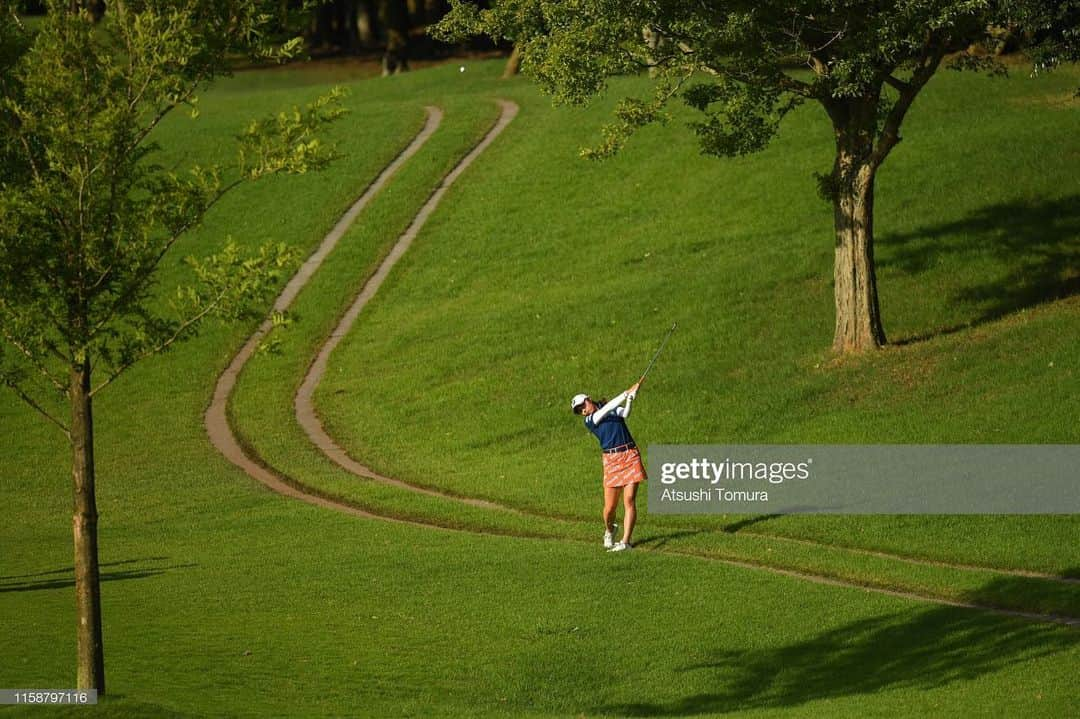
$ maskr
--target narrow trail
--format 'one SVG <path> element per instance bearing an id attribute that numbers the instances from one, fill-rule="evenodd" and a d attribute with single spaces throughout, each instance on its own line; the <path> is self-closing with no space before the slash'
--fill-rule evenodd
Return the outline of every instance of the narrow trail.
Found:
<path id="1" fill-rule="evenodd" d="M 246 452 L 233 432 L 227 417 L 228 400 L 235 386 L 239 374 L 273 326 L 272 320 L 267 318 L 247 341 L 218 379 L 210 405 L 205 415 L 205 425 L 211 442 L 230 461 L 249 475 L 276 492 L 317 505 L 371 518 L 376 516 L 354 507 L 346 507 L 312 493 L 300 489 L 269 469 Z M 274 303 L 274 311 L 285 312 L 340 240 L 359 214 L 406 162 L 420 150 L 440 126 L 443 116 L 442 109 L 435 107 L 426 107 L 426 123 L 405 149 L 388 164 L 335 225 L 312 254 L 290 280 Z"/>
<path id="2" fill-rule="evenodd" d="M 295 398 L 296 418 L 312 442 L 330 459 L 351 474 L 421 494 L 480 507 L 529 516 L 539 516 L 520 509 L 492 501 L 457 495 L 380 475 L 353 458 L 327 434 L 315 411 L 313 396 L 333 352 L 443 198 L 445 192 L 510 123 L 518 113 L 517 104 L 498 99 L 502 114 L 480 142 L 446 175 L 368 281 L 314 359 Z M 275 493 L 346 514 L 438 530 L 477 535 L 521 536 L 512 532 L 483 531 L 375 513 L 319 492 L 283 475 L 266 465 L 252 449 L 243 447 L 228 421 L 227 406 L 239 374 L 273 325 L 268 319 L 254 332 L 219 378 L 204 421 L 212 443 L 232 463 Z M 409 158 L 416 154 L 441 124 L 442 110 L 428 106 L 426 124 L 407 147 L 387 166 L 341 219 L 287 285 L 274 304 L 274 310 L 285 312 L 362 210 Z M 682 556 L 789 577 L 824 585 L 850 588 L 939 605 L 965 608 L 1039 621 L 1080 627 L 1078 618 L 998 608 L 876 586 L 774 566 L 672 549 L 640 548 L 636 551 Z M 1061 578 L 1024 572 L 951 564 L 856 549 L 852 551 L 922 564 L 1053 579 Z M 531 537 L 537 539 L 587 544 L 581 540 L 559 537 Z M 544 519 L 574 522 L 579 520 L 544 515 Z M 790 539 L 795 542 L 817 544 L 811 540 Z M 789 539 L 761 534 L 772 539 Z M 831 549 L 847 549 L 821 544 Z"/>
<path id="3" fill-rule="evenodd" d="M 520 513 L 517 509 L 491 501 L 449 494 L 381 475 L 349 456 L 325 430 L 314 408 L 313 395 L 326 370 L 330 355 L 349 331 L 363 308 L 379 289 L 393 267 L 398 262 L 441 201 L 447 190 L 473 162 L 515 118 L 519 108 L 514 102 L 498 100 L 501 111 L 499 119 L 483 138 L 445 177 L 415 216 L 376 271 L 364 285 L 360 293 L 319 351 L 308 371 L 296 396 L 294 405 L 297 420 L 315 446 L 333 461 L 352 474 L 422 494 L 451 499 L 474 506 Z"/>

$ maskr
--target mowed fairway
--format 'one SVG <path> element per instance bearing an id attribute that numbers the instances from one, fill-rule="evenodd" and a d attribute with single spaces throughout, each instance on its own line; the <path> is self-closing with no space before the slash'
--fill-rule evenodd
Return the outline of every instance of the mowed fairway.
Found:
<path id="1" fill-rule="evenodd" d="M 1080 181 L 1078 177 L 1080 101 L 1068 99 L 1078 80 L 1074 69 L 1036 83 L 1017 71 L 1009 81 L 943 72 L 914 110 L 902 146 L 882 169 L 878 194 L 879 272 L 886 329 L 903 344 L 862 360 L 831 362 L 831 211 L 815 196 L 811 173 L 829 167 L 832 139 L 820 110 L 804 107 L 765 154 L 735 161 L 699 157 L 690 135 L 674 128 L 647 130 L 616 160 L 597 165 L 576 159 L 576 148 L 595 140 L 606 110 L 551 112 L 527 94 L 513 143 L 503 143 L 438 217 L 337 353 L 317 400 L 333 436 L 383 473 L 456 493 L 502 501 L 540 513 L 592 519 L 596 515 L 598 462 L 592 440 L 566 408 L 577 390 L 611 396 L 632 382 L 672 319 L 681 325 L 640 399 L 632 427 L 643 443 L 711 442 L 932 443 L 1072 443 L 1080 439 L 1080 355 L 1074 342 L 1080 322 Z M 1080 563 L 1077 518 L 841 518 L 793 516 L 746 523 L 734 518 L 663 523 L 789 536 L 949 561 L 1075 575 Z"/>
<path id="2" fill-rule="evenodd" d="M 279 354 L 258 356 L 242 377 L 232 407 L 234 426 L 259 456 L 290 478 L 376 511 L 475 531 L 452 531 L 353 518 L 275 496 L 230 466 L 207 442 L 202 418 L 215 378 L 253 327 L 220 328 L 123 378 L 96 405 L 108 697 L 100 707 L 66 714 L 125 716 L 266 716 L 703 715 L 738 712 L 747 716 L 1064 716 L 1080 700 L 1073 679 L 1080 667 L 1077 629 L 831 586 L 691 557 L 647 552 L 611 558 L 596 546 L 596 449 L 564 407 L 573 391 L 617 391 L 647 357 L 657 329 L 676 316 L 687 332 L 673 341 L 632 422 L 641 441 L 1077 441 L 1076 296 L 1016 314 L 995 313 L 1014 295 L 957 301 L 956 292 L 1050 255 L 1064 274 L 1077 271 L 1075 197 L 1076 105 L 1034 102 L 1076 86 L 1076 72 L 1029 84 L 944 75 L 881 180 L 882 290 L 887 330 L 913 337 L 972 321 L 976 325 L 838 367 L 829 366 L 828 211 L 813 198 L 809 173 L 828 165 L 828 133 L 808 111 L 766 156 L 731 162 L 701 159 L 678 127 L 649 132 L 614 164 L 594 165 L 573 158 L 605 112 L 554 111 L 523 82 L 498 83 L 498 62 L 354 84 L 348 118 L 333 131 L 345 156 L 328 173 L 252 187 L 222 206 L 180 254 L 205 252 L 226 233 L 251 247 L 274 238 L 312 249 L 349 203 L 420 128 L 425 103 L 447 112 L 440 132 L 373 203 L 298 299 Z M 0 406 L 4 437 L 1 492 L 11 519 L 0 526 L 0 687 L 69 686 L 75 673 L 67 452 L 58 435 L 9 397 Z M 397 478 L 462 494 L 482 496 L 558 519 L 471 508 L 353 479 L 312 449 L 292 418 L 292 397 L 311 356 L 357 288 L 446 172 L 495 120 L 494 96 L 517 99 L 523 113 L 454 188 L 337 355 L 317 399 L 332 434 L 363 460 Z M 967 563 L 1075 575 L 1080 559 L 1074 518 L 867 519 L 803 517 L 761 522 L 752 529 Z M 1058 612 L 1076 605 L 1077 584 L 1012 576 L 887 563 L 801 544 L 804 554 L 779 563 L 871 581 L 875 571 L 897 573 L 884 584 L 969 599 L 979 592 L 1020 608 Z M 178 120 L 161 131 L 177 156 L 212 157 L 249 115 L 313 97 L 310 73 L 241 75 L 205 97 L 199 123 Z M 927 159 L 988 142 L 952 132 L 944 119 L 949 91 L 984 97 L 1014 120 L 987 130 L 1030 176 L 986 158 L 983 180 L 959 160 Z M 676 521 L 645 517 L 639 537 L 665 547 L 728 557 L 736 548 L 762 564 L 781 540 L 718 531 L 736 520 Z M 1005 259 L 995 254 L 991 224 L 974 250 L 965 217 L 1010 201 L 1030 203 L 1046 231 Z M 1043 136 L 1023 141 L 1056 148 L 1036 158 L 1007 144 L 1034 113 Z M 905 269 L 887 248 L 891 231 L 897 247 L 928 247 L 922 265 Z M 937 190 L 924 185 L 932 170 L 957 176 Z M 1051 290 L 1032 290 L 1009 309 L 1027 308 Z M 3 707 L 0 716 L 53 714 Z M 1040 285 L 1070 287 L 1068 274 Z M 550 536 L 537 540 L 476 532 Z M 617 292 L 626 310 L 605 304 Z"/>

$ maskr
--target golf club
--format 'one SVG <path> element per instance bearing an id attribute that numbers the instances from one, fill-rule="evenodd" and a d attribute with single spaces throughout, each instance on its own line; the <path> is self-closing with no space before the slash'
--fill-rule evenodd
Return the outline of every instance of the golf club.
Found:
<path id="1" fill-rule="evenodd" d="M 673 323 L 671 327 L 666 334 L 659 347 L 646 369 L 643 373 L 637 383 L 640 384 L 644 381 L 647 374 L 652 368 L 674 330 L 676 329 L 677 323 Z"/>

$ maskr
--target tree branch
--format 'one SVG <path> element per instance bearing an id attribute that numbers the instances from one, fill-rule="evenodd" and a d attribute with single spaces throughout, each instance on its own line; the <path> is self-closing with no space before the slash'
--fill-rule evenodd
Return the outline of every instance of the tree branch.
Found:
<path id="1" fill-rule="evenodd" d="M 637 57 L 628 49 L 624 49 L 624 53 L 629 61 L 643 68 L 657 68 L 668 64 L 672 61 L 677 59 L 677 56 L 672 53 L 650 61 L 643 60 Z"/>
<path id="2" fill-rule="evenodd" d="M 8 120 L 7 123 L 18 139 L 24 150 L 33 175 L 36 181 L 41 182 L 41 176 L 31 148 L 28 139 L 28 134 L 22 131 L 23 128 L 22 123 L 18 115 L 18 109 L 11 113 L 5 113 L 1 116 Z"/>
<path id="3" fill-rule="evenodd" d="M 16 134 L 18 135 L 23 146 L 33 174 L 36 181 L 41 182 L 41 176 L 36 162 L 34 158 L 33 153 L 29 145 L 27 137 L 24 133 L 19 132 L 19 128 L 16 128 Z"/>
<path id="4" fill-rule="evenodd" d="M 903 121 L 915 98 L 936 71 L 944 56 L 948 45 L 947 38 L 938 39 L 929 33 L 911 79 L 900 90 L 900 96 L 885 119 L 875 147 L 869 160 L 875 167 L 879 166 L 900 140 L 899 130 Z M 887 73 L 882 80 L 892 85 L 891 73 Z"/>
<path id="5" fill-rule="evenodd" d="M 167 104 L 156 112 L 148 124 L 137 133 L 129 146 L 128 151 L 132 151 L 140 145 L 143 141 L 164 118 L 179 105 L 184 103 L 193 96 L 197 87 L 197 82 L 203 81 L 200 79 L 190 87 L 184 96 Z"/>
<path id="6" fill-rule="evenodd" d="M 134 357 L 114 370 L 106 380 L 90 391 L 89 396 L 92 397 L 110 384 L 125 371 L 138 362 L 163 351 L 179 339 L 186 330 L 199 322 L 220 305 L 228 290 L 223 290 L 216 298 L 199 312 L 180 324 L 172 336 L 160 344 Z"/>
<path id="7" fill-rule="evenodd" d="M 908 91 L 910 88 L 910 84 L 892 76 L 891 74 L 885 74 L 883 79 L 885 83 L 891 86 L 902 93 Z"/>
<path id="8" fill-rule="evenodd" d="M 42 375 L 57 389 L 61 392 L 67 392 L 67 386 L 63 383 L 57 380 L 39 360 L 35 356 L 32 352 L 21 343 L 10 335 L 6 330 L 0 329 L 0 333 L 2 333 L 7 342 L 18 349 Z M 46 342 L 46 347 L 59 359 L 65 363 L 70 361 L 62 355 L 53 347 Z"/>
<path id="9" fill-rule="evenodd" d="M 778 83 L 783 90 L 808 98 L 814 97 L 814 92 L 810 84 L 800 80 L 793 78 L 782 72 L 778 76 Z"/>
<path id="10" fill-rule="evenodd" d="M 15 383 L 11 381 L 6 381 L 5 385 L 9 387 L 27 404 L 55 425 L 70 439 L 70 431 L 68 427 L 43 408 L 43 407 L 27 394 Z"/>
<path id="11" fill-rule="evenodd" d="M 95 324 L 88 334 L 88 341 L 94 338 L 112 319 L 120 308 L 127 303 L 134 294 L 142 285 L 143 281 L 149 277 L 168 251 L 178 240 L 183 234 L 197 224 L 205 215 L 216 204 L 227 194 L 245 181 L 242 176 L 220 190 L 203 209 L 201 213 L 177 229 L 166 241 L 161 249 L 148 265 L 144 266 L 142 270 L 134 277 L 126 290 L 119 296 L 99 322 Z"/>
<path id="12" fill-rule="evenodd" d="M 807 56 L 807 64 L 814 72 L 814 73 L 820 77 L 824 77 L 828 75 L 828 65 L 811 53 L 810 52 Z"/>
<path id="13" fill-rule="evenodd" d="M 845 28 L 836 30 L 832 36 L 819 46 L 810 50 L 811 54 L 818 52 L 827 48 L 832 44 L 844 36 L 846 29 L 846 22 L 845 24 Z"/>

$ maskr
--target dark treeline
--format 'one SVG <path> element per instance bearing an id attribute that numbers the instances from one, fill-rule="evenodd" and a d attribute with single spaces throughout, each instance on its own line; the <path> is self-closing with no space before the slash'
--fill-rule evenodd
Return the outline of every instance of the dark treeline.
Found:
<path id="1" fill-rule="evenodd" d="M 306 35 L 310 49 L 315 53 L 364 54 L 381 51 L 383 56 L 383 73 L 390 74 L 407 70 L 409 58 L 430 58 L 446 55 L 452 49 L 432 39 L 427 28 L 441 19 L 448 9 L 447 0 L 331 0 L 316 7 L 311 13 Z"/>
<path id="2" fill-rule="evenodd" d="M 430 59 L 442 57 L 464 50 L 484 50 L 493 48 L 489 41 L 480 37 L 467 47 L 447 45 L 432 38 L 427 29 L 445 15 L 449 8 L 448 0 L 324 0 L 316 4 L 299 0 L 278 0 L 276 8 L 283 37 L 288 33 L 303 33 L 312 54 L 317 56 L 340 55 L 382 56 L 383 74 L 389 75 L 408 70 L 410 59 Z M 71 0 L 71 9 L 83 9 L 95 22 L 105 16 L 109 0 Z M 23 4 L 29 14 L 45 13 L 44 3 L 32 0 Z"/>
<path id="3" fill-rule="evenodd" d="M 429 29 L 449 11 L 449 0 L 321 0 L 314 9 L 304 11 L 304 0 L 280 0 L 282 18 L 300 16 L 299 27 L 303 30 L 311 52 L 316 55 L 364 55 L 381 54 L 383 74 L 388 75 L 408 70 L 410 59 L 434 59 L 466 51 L 480 51 L 496 49 L 489 38 L 476 37 L 466 45 L 450 45 L 432 38 Z M 506 75 L 517 74 L 518 56 L 514 54 L 507 66 Z M 482 0 L 476 4 L 483 7 L 489 4 Z M 510 51 L 510 45 L 499 49 Z M 299 26 L 294 18 L 292 27 Z"/>
<path id="4" fill-rule="evenodd" d="M 445 54 L 447 49 L 431 39 L 426 29 L 444 16 L 449 4 L 443 0 L 331 0 L 314 9 L 307 35 L 310 49 L 314 52 L 333 52 L 345 54 L 361 54 L 383 50 L 383 72 L 388 74 L 408 69 L 409 57 L 432 57 Z"/>

